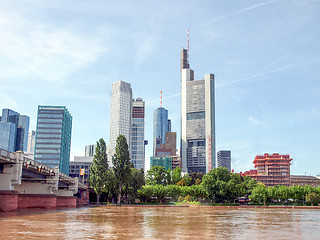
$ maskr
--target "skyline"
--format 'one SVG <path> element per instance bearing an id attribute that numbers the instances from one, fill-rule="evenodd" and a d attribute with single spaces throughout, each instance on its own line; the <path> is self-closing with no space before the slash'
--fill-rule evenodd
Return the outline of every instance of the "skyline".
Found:
<path id="1" fill-rule="evenodd" d="M 195 70 L 195 79 L 200 79 L 207 73 L 215 74 L 216 110 L 216 150 L 232 150 L 232 168 L 237 172 L 252 169 L 255 156 L 270 153 L 290 154 L 292 159 L 291 174 L 315 175 L 320 173 L 320 163 L 317 151 L 319 145 L 320 97 L 320 85 L 317 78 L 320 61 L 318 38 L 320 34 L 319 18 L 320 3 L 313 1 L 272 0 L 268 1 L 232 1 L 227 3 L 223 1 L 178 1 L 173 3 L 168 1 L 153 3 L 147 1 L 107 3 L 96 0 L 95 5 L 82 1 L 20 1 L 0 3 L 0 84 L 1 98 L 0 109 L 9 108 L 30 117 L 30 130 L 36 130 L 37 105 L 65 105 L 73 116 L 71 157 L 83 155 L 85 146 L 95 143 L 102 136 L 109 145 L 111 90 L 112 83 L 122 80 L 131 84 L 134 98 L 141 97 L 146 103 L 146 139 L 150 142 L 146 147 L 146 165 L 148 170 L 153 142 L 153 110 L 160 106 L 160 91 L 163 90 L 163 107 L 167 109 L 172 123 L 172 131 L 177 132 L 177 143 L 180 137 L 180 50 L 187 45 L 187 29 L 190 29 L 190 67 Z"/>

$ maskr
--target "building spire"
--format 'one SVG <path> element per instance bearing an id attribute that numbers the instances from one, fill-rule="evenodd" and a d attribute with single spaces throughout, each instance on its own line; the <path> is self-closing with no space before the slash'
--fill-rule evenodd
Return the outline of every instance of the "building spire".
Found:
<path id="1" fill-rule="evenodd" d="M 189 28 L 187 31 L 187 62 L 189 66 Z"/>
<path id="2" fill-rule="evenodd" d="M 162 89 L 160 92 L 160 108 L 162 108 Z"/>

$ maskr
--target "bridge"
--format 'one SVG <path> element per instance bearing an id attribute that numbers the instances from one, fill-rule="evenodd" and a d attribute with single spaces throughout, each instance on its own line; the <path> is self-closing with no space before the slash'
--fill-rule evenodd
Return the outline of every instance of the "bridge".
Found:
<path id="1" fill-rule="evenodd" d="M 32 207 L 39 208 L 72 207 L 80 206 L 88 203 L 88 195 L 87 186 L 78 181 L 78 178 L 73 178 L 63 173 L 59 172 L 59 168 L 52 168 L 46 165 L 28 158 L 20 151 L 14 153 L 1 149 L 0 150 L 0 211 L 10 211 L 23 208 L 28 208 Z"/>

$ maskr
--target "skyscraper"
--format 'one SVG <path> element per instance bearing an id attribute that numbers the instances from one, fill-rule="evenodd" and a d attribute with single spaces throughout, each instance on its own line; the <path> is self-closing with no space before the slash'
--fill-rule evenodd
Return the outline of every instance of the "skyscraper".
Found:
<path id="1" fill-rule="evenodd" d="M 214 100 L 215 96 L 214 89 L 214 74 L 206 74 L 202 80 L 194 80 L 194 71 L 190 69 L 190 65 L 188 59 L 188 51 L 182 48 L 181 53 L 181 149 L 182 165 L 183 171 L 192 172 L 207 172 L 214 168 L 215 168 L 215 104 Z"/>
<path id="2" fill-rule="evenodd" d="M 37 128 L 36 130 L 35 153 L 35 160 L 45 164 L 51 167 L 59 167 L 60 172 L 64 173 L 68 175 L 69 173 L 70 151 L 71 141 L 72 121 L 72 117 L 71 115 L 65 106 L 38 106 Z"/>
<path id="3" fill-rule="evenodd" d="M 229 150 L 220 150 L 219 152 L 218 150 L 217 157 L 217 167 L 226 167 L 230 172 L 231 170 L 231 151 Z"/>
<path id="4" fill-rule="evenodd" d="M 110 130 L 109 153 L 109 158 L 110 160 L 115 151 L 117 137 L 121 134 L 125 136 L 130 150 L 131 128 L 132 104 L 132 93 L 131 84 L 125 82 L 121 81 L 116 82 L 112 84 L 111 108 L 110 121 Z"/>
<path id="5" fill-rule="evenodd" d="M 85 146 L 85 156 L 90 156 L 90 157 L 92 156 L 93 157 L 95 153 L 95 150 L 97 146 L 96 144 L 92 144 L 94 145 L 89 145 Z"/>
<path id="6" fill-rule="evenodd" d="M 135 168 L 140 169 L 145 169 L 145 152 L 144 141 L 145 119 L 145 102 L 141 99 L 143 98 L 138 98 L 132 101 L 132 118 L 131 139 L 131 160 Z"/>
<path id="7" fill-rule="evenodd" d="M 7 150 L 12 152 L 21 150 L 22 151 L 27 151 L 28 136 L 29 126 L 29 117 L 25 115 L 21 115 L 17 112 L 10 109 L 3 109 L 1 118 L 0 123 L 0 148 Z"/>
<path id="8" fill-rule="evenodd" d="M 162 107 L 160 107 L 154 110 L 153 127 L 153 136 L 154 144 L 153 148 L 154 150 L 153 155 L 157 154 L 156 153 L 156 149 L 160 147 L 161 144 L 165 144 L 166 133 L 169 132 L 169 125 L 168 114 L 168 110 Z M 170 123 L 170 129 L 171 127 L 171 121 Z"/>

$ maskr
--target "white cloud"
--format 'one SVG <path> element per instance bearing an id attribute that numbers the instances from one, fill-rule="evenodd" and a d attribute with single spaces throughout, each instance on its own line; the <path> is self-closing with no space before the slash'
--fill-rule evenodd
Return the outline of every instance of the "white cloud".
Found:
<path id="1" fill-rule="evenodd" d="M 7 79 L 19 78 L 37 80 L 35 79 L 57 82 L 64 82 L 68 76 L 77 70 L 87 67 L 91 63 L 95 61 L 99 56 L 107 52 L 107 50 L 104 46 L 104 42 L 108 36 L 105 31 L 92 30 L 91 34 L 82 33 L 79 26 L 70 24 L 62 27 L 42 21 L 29 20 L 21 14 L 6 12 L 0 10 L 0 32 L 2 32 L 0 39 L 0 62 L 2 66 L 0 69 L 0 78 Z"/>
<path id="2" fill-rule="evenodd" d="M 264 127 L 268 124 L 266 122 L 255 118 L 251 116 L 249 116 L 248 121 L 253 124 L 260 127 Z"/>

